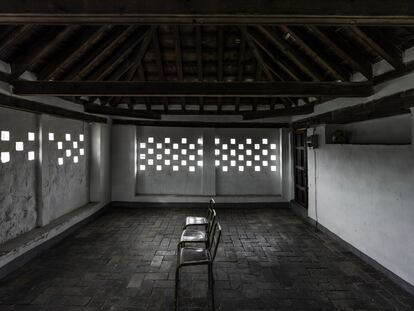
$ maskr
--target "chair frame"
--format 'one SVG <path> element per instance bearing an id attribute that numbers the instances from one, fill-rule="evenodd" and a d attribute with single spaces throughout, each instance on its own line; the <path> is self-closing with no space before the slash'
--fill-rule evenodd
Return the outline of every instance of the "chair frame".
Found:
<path id="1" fill-rule="evenodd" d="M 205 217 L 207 221 L 207 223 L 203 224 L 185 224 L 183 228 L 183 229 L 187 229 L 188 227 L 197 226 L 202 226 L 206 228 L 212 216 L 212 212 L 215 211 L 215 200 L 212 198 L 210 198 L 208 207 L 207 216 L 208 217 Z"/>
<path id="2" fill-rule="evenodd" d="M 211 290 L 212 304 L 213 310 L 215 310 L 214 293 L 214 278 L 213 263 L 216 256 L 219 244 L 221 237 L 221 226 L 219 222 L 215 222 L 211 237 L 208 248 L 206 248 L 207 254 L 207 260 L 197 261 L 181 262 L 181 254 L 179 254 L 176 271 L 175 280 L 175 289 L 174 310 L 176 311 L 178 307 L 178 293 L 180 277 L 180 269 L 185 266 L 208 265 L 208 278 L 209 290 Z M 180 249 L 181 253 L 184 249 L 201 249 L 194 247 L 184 247 Z"/>

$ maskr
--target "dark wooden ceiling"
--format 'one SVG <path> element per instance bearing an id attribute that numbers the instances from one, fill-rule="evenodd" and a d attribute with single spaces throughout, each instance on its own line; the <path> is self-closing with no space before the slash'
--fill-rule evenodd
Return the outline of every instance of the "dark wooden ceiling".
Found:
<path id="1" fill-rule="evenodd" d="M 12 65 L 12 79 L 17 79 L 27 70 L 36 74 L 38 80 L 47 81 L 162 81 L 209 82 L 302 81 L 307 82 L 350 81 L 352 75 L 358 71 L 367 81 L 374 81 L 372 65 L 383 59 L 388 62 L 395 72 L 404 71 L 407 65 L 403 63 L 403 51 L 414 45 L 414 29 L 410 27 L 283 25 L 203 25 L 36 25 L 0 25 L 0 59 Z M 309 108 L 324 98 L 276 97 L 125 97 L 96 97 L 82 98 L 87 110 L 97 112 L 145 117 L 145 112 L 166 114 L 241 114 L 248 118 L 309 113 Z"/>

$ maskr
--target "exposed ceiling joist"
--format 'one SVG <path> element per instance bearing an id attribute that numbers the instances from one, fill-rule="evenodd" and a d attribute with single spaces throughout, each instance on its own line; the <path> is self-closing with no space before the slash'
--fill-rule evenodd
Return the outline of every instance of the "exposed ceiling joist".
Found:
<path id="1" fill-rule="evenodd" d="M 0 8 L 0 23 L 18 23 L 67 24 L 71 23 L 90 24 L 133 24 L 137 23 L 176 24 L 273 24 L 277 23 L 290 24 L 329 24 L 352 25 L 356 24 L 377 25 L 381 24 L 396 25 L 414 25 L 414 3 L 410 0 L 368 0 L 360 1 L 338 0 L 316 0 L 310 6 L 308 0 L 291 0 L 281 1 L 253 0 L 241 1 L 235 0 L 223 1 L 219 0 L 201 1 L 189 0 L 184 2 L 177 0 L 159 0 L 145 1 L 127 0 L 120 2 L 109 0 L 90 1 L 78 0 L 51 0 L 37 1 L 16 0 L 12 1 L 2 1 Z"/>
<path id="2" fill-rule="evenodd" d="M 319 96 L 354 97 L 363 97 L 371 95 L 373 91 L 371 83 L 343 82 L 239 82 L 168 82 L 102 81 L 24 81 L 13 81 L 14 93 L 21 95 L 84 96 L 113 96 L 120 97 L 124 96 L 139 97 L 163 97 L 167 96 L 176 97 L 197 97 L 201 96 L 210 97 L 217 97 L 221 96 L 226 97 L 238 96 L 243 97 L 296 97 Z"/>
<path id="3" fill-rule="evenodd" d="M 250 120 L 268 118 L 287 116 L 298 115 L 304 115 L 315 112 L 314 111 L 314 106 L 312 105 L 305 105 L 301 106 L 287 108 L 271 110 L 272 111 L 259 111 L 247 112 L 243 114 L 243 119 L 246 120 Z"/>

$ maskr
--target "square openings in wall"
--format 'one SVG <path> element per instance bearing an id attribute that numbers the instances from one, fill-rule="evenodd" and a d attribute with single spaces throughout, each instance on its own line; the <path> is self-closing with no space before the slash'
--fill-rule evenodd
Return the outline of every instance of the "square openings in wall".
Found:
<path id="1" fill-rule="evenodd" d="M 273 172 L 277 171 L 278 160 L 277 153 L 277 144 L 270 141 L 270 138 L 246 138 L 242 139 L 234 138 L 215 138 L 215 165 L 217 169 L 223 172 L 229 172 L 233 170 L 235 172 L 263 172 L 268 171 Z"/>
<path id="2" fill-rule="evenodd" d="M 81 157 L 85 156 L 85 150 L 84 148 L 85 138 L 84 134 L 66 133 L 48 133 L 48 138 L 49 142 L 53 144 L 52 146 L 57 149 L 57 155 L 56 160 L 58 165 L 61 166 L 67 163 L 79 164 Z"/>
<path id="3" fill-rule="evenodd" d="M 11 131 L 6 129 L 0 131 L 0 147 L 1 159 L 0 163 L 8 163 L 13 161 L 14 151 L 20 153 L 26 149 L 29 149 L 25 157 L 17 157 L 17 153 L 15 158 L 19 161 L 25 159 L 31 161 L 35 160 L 36 156 L 35 148 L 36 148 L 35 144 L 36 136 L 34 132 L 26 132 L 21 135 L 17 135 Z"/>
<path id="4" fill-rule="evenodd" d="M 160 172 L 164 171 L 171 172 L 188 172 L 193 173 L 197 171 L 197 167 L 201 168 L 203 165 L 203 138 L 199 138 L 193 139 L 186 137 L 173 138 L 169 137 L 158 138 L 152 137 L 148 137 L 138 142 L 138 170 L 141 171 L 151 170 L 151 172 Z"/>

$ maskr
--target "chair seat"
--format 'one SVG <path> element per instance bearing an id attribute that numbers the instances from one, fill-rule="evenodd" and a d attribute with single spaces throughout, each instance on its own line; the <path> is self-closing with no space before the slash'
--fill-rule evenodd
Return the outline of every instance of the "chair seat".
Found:
<path id="1" fill-rule="evenodd" d="M 186 219 L 186 226 L 193 225 L 207 225 L 208 223 L 208 219 L 207 221 L 206 217 L 201 217 L 187 216 Z"/>
<path id="2" fill-rule="evenodd" d="M 205 231 L 196 230 L 192 229 L 185 229 L 182 233 L 180 240 L 180 242 L 203 242 L 207 241 L 207 235 Z"/>
<path id="3" fill-rule="evenodd" d="M 181 249 L 180 258 L 180 263 L 182 264 L 195 263 L 200 263 L 200 264 L 208 262 L 209 258 L 209 254 L 208 250 L 204 248 L 189 247 L 185 247 Z"/>

